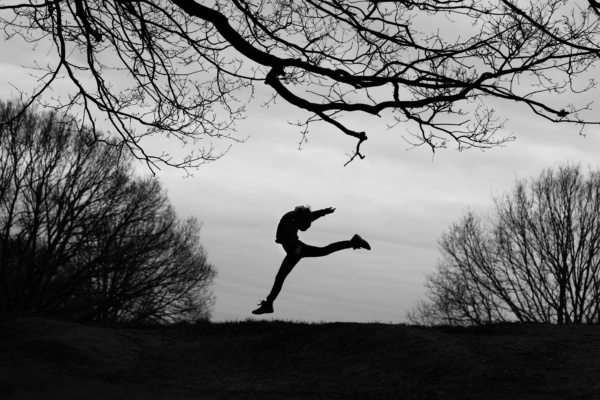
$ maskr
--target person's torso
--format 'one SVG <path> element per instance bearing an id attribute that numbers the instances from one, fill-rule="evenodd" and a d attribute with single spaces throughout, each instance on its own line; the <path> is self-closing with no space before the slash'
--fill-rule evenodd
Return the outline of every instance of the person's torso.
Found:
<path id="1" fill-rule="evenodd" d="M 290 211 L 283 216 L 280 221 L 277 228 L 276 237 L 276 243 L 285 244 L 292 243 L 298 241 L 298 228 L 296 220 L 296 216 L 294 211 Z"/>

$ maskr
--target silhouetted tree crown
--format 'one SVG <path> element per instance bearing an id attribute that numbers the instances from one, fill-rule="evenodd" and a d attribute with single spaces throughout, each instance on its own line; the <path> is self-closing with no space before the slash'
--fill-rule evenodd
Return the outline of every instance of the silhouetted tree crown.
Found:
<path id="1" fill-rule="evenodd" d="M 486 220 L 469 211 L 443 234 L 439 242 L 441 254 L 436 271 L 426 277 L 427 301 L 421 301 L 409 314 L 409 319 L 414 323 L 460 325 L 492 323 L 506 321 L 557 323 L 600 323 L 600 170 L 583 173 L 580 166 L 568 164 L 545 170 L 538 177 L 529 181 L 517 181 L 513 191 L 494 199 L 494 209 Z"/>
<path id="2" fill-rule="evenodd" d="M 46 52 L 35 53 L 34 60 L 40 83 L 33 93 L 23 93 L 27 105 L 54 86 L 60 76 L 71 82 L 71 95 L 61 106 L 79 106 L 86 122 L 93 128 L 99 111 L 112 123 L 111 134 L 118 134 L 133 153 L 153 166 L 160 162 L 186 168 L 220 157 L 208 145 L 180 159 L 166 154 L 153 154 L 141 145 L 140 138 L 160 133 L 189 146 L 204 137 L 228 137 L 235 121 L 243 117 L 246 102 L 255 95 L 254 84 L 266 84 L 271 90 L 267 103 L 277 98 L 305 111 L 299 124 L 305 136 L 311 123 L 322 120 L 358 143 L 350 159 L 363 156 L 360 148 L 368 133 L 354 128 L 350 114 L 382 116 L 414 145 L 429 145 L 433 150 L 453 142 L 461 149 L 494 147 L 513 138 L 497 133 L 509 115 L 495 115 L 494 106 L 508 102 L 530 111 L 532 117 L 582 126 L 599 123 L 586 92 L 597 85 L 592 73 L 600 51 L 599 2 L 582 0 L 460 0 L 269 1 L 221 0 L 10 0 L 0 4 L 0 15 L 6 38 L 20 36 L 33 43 L 48 41 L 57 59 L 46 65 Z"/>
<path id="3" fill-rule="evenodd" d="M 69 115 L 22 110 L 16 102 L 0 102 L 0 238 L 0 312 L 27 313 L 109 321 L 137 320 L 163 322 L 210 318 L 213 301 L 209 288 L 216 273 L 199 241 L 200 225 L 195 219 L 179 220 L 159 181 L 153 178 L 140 177 L 133 172 L 131 155 L 113 144 L 96 141 L 100 133 L 91 131 Z"/>

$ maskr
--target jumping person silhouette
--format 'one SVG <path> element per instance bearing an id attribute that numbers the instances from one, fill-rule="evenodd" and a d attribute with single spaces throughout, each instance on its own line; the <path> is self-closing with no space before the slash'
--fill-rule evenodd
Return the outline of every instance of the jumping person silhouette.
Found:
<path id="1" fill-rule="evenodd" d="M 281 244 L 286 252 L 286 255 L 282 263 L 276 276 L 274 284 L 270 293 L 265 300 L 259 303 L 260 307 L 252 312 L 254 314 L 274 313 L 273 303 L 280 292 L 285 279 L 295 266 L 302 258 L 309 257 L 320 257 L 328 255 L 334 252 L 350 248 L 357 249 L 362 248 L 370 250 L 370 245 L 356 233 L 350 240 L 333 243 L 323 247 L 316 247 L 308 245 L 300 241 L 297 234 L 298 230 L 305 231 L 310 227 L 312 222 L 319 218 L 334 212 L 335 208 L 329 208 L 316 211 L 311 211 L 310 206 L 298 206 L 294 210 L 287 213 L 281 218 L 277 229 L 275 242 Z"/>

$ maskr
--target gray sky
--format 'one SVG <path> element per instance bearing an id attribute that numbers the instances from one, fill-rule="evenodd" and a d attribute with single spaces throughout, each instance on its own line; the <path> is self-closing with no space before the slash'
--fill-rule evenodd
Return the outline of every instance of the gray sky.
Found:
<path id="1" fill-rule="evenodd" d="M 165 168 L 157 174 L 168 190 L 170 198 L 181 217 L 196 216 L 203 224 L 201 240 L 219 274 L 213 286 L 216 302 L 213 321 L 248 319 L 254 306 L 267 295 L 284 254 L 282 248 L 274 242 L 276 228 L 281 216 L 298 205 L 311 205 L 313 209 L 336 207 L 336 212 L 316 221 L 308 231 L 300 234 L 301 240 L 312 245 L 323 246 L 331 242 L 348 239 L 356 232 L 371 243 L 372 251 L 348 250 L 322 258 L 302 260 L 288 278 L 275 306 L 275 314 L 259 318 L 271 318 L 312 321 L 402 322 L 416 301 L 424 298 L 424 276 L 433 271 L 438 257 L 437 240 L 443 231 L 468 208 L 484 213 L 491 207 L 491 196 L 511 189 L 516 178 L 529 178 L 558 162 L 571 161 L 598 169 L 597 156 L 600 146 L 600 131 L 589 130 L 586 138 L 579 136 L 573 127 L 554 125 L 533 117 L 531 113 L 514 106 L 497 109 L 499 116 L 508 119 L 506 132 L 514 132 L 518 139 L 505 147 L 486 151 L 472 150 L 460 153 L 452 149 L 438 150 L 435 155 L 426 147 L 407 150 L 410 146 L 401 136 L 407 127 L 399 126 L 387 131 L 384 121 L 366 120 L 360 115 L 352 116 L 357 126 L 366 125 L 369 139 L 361 148 L 366 157 L 343 167 L 356 143 L 327 124 L 314 125 L 302 150 L 298 151 L 299 129 L 286 123 L 303 117 L 300 111 L 282 102 L 268 109 L 258 107 L 261 94 L 269 95 L 265 86 L 257 92 L 258 101 L 249 107 L 248 118 L 238 125 L 239 138 L 249 137 L 245 143 L 234 143 L 228 154 L 217 162 L 202 166 L 192 177 L 182 178 L 182 171 Z M 0 63 L 2 97 L 6 99 L 15 94 L 8 82 L 25 88 L 32 80 L 20 66 L 31 63 L 31 53 L 23 51 L 16 42 L 4 43 Z"/>
<path id="2" fill-rule="evenodd" d="M 363 150 L 367 157 L 342 167 L 355 143 L 326 125 L 315 127 L 302 151 L 296 150 L 300 136 L 296 128 L 287 124 L 299 111 L 281 103 L 276 109 L 254 109 L 239 127 L 240 133 L 251 135 L 245 144 L 236 144 L 224 158 L 197 171 L 192 178 L 181 179 L 181 172 L 170 170 L 159 174 L 168 188 L 170 197 L 182 216 L 195 215 L 204 222 L 202 240 L 219 272 L 214 288 L 217 299 L 214 320 L 248 319 L 255 304 L 267 295 L 284 254 L 280 246 L 274 242 L 277 224 L 282 215 L 297 205 L 308 204 L 315 208 L 336 207 L 336 213 L 320 219 L 306 232 L 300 233 L 301 241 L 318 246 L 349 238 L 357 232 L 371 243 L 372 251 L 348 250 L 324 258 L 302 260 L 287 279 L 272 316 L 266 317 L 313 321 L 361 321 L 402 322 L 416 300 L 424 298 L 424 275 L 433 271 L 438 257 L 437 240 L 442 232 L 468 208 L 485 214 L 491 207 L 491 196 L 511 189 L 516 178 L 528 178 L 559 162 L 572 161 L 598 168 L 596 153 L 600 147 L 600 135 L 591 133 L 585 138 L 573 132 L 564 133 L 565 127 L 531 119 L 529 115 L 510 110 L 508 128 L 516 133 L 517 140 L 505 147 L 487 151 L 473 150 L 460 153 L 452 149 L 436 151 L 435 158 L 429 148 L 406 149 L 410 147 L 400 136 L 401 130 L 372 129 Z"/>

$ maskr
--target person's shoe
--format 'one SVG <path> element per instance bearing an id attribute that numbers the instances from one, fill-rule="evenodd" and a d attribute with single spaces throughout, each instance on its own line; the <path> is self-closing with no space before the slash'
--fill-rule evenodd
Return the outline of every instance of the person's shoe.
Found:
<path id="1" fill-rule="evenodd" d="M 355 234 L 350 241 L 353 248 L 354 249 L 365 248 L 363 249 L 371 250 L 369 243 L 357 234 Z"/>
<path id="2" fill-rule="evenodd" d="M 265 301 L 261 301 L 259 304 L 260 307 L 252 312 L 252 313 L 257 315 L 269 313 L 273 313 L 274 311 L 272 302 Z"/>

